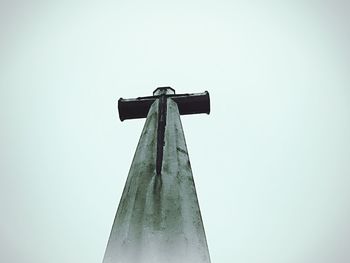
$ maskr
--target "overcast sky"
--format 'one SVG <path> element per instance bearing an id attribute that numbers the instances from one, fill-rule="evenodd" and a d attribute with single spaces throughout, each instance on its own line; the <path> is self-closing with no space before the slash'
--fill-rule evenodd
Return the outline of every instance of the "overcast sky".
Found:
<path id="1" fill-rule="evenodd" d="M 8 263 L 94 263 L 102 261 L 111 227 L 144 120 L 119 121 L 116 104 L 119 97 L 129 98 L 150 95 L 157 86 L 171 86 L 179 93 L 210 91 L 212 114 L 186 116 L 182 119 L 211 257 L 213 263 L 350 263 L 350 51 L 350 34 L 349 2 L 344 0 L 312 1 L 201 1 L 197 0 L 159 1 L 48 1 L 0 0 L 0 261 Z"/>

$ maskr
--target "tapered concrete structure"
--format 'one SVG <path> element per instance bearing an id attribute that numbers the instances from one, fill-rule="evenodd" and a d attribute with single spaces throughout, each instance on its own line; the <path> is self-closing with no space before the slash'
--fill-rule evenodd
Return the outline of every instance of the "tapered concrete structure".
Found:
<path id="1" fill-rule="evenodd" d="M 147 118 L 131 167 L 112 228 L 104 258 L 103 263 L 206 263 L 210 262 L 209 254 L 189 159 L 177 104 L 170 97 L 167 102 L 163 155 L 161 174 L 157 174 L 156 170 L 159 99 L 155 100 L 150 109 Z"/>

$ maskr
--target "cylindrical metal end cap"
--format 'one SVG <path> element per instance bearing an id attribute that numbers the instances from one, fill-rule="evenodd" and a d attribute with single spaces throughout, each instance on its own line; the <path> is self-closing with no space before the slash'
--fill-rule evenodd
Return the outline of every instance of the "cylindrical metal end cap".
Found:
<path id="1" fill-rule="evenodd" d="M 211 108 L 210 105 L 210 96 L 208 91 L 205 91 L 206 95 L 207 99 L 206 97 L 207 105 L 207 112 L 206 112 L 209 116 Z"/>
<path id="2" fill-rule="evenodd" d="M 124 107 L 122 106 L 121 105 L 121 101 L 124 99 L 120 98 L 119 97 L 118 104 L 118 109 L 119 117 L 120 121 L 124 121 L 125 119 L 125 117 L 123 113 L 124 112 L 122 108 Z"/>

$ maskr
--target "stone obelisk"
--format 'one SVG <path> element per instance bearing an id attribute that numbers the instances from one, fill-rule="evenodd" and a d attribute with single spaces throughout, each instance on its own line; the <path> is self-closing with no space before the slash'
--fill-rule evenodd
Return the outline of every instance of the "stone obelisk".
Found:
<path id="1" fill-rule="evenodd" d="M 202 220 L 183 131 L 179 114 L 205 113 L 209 113 L 209 93 L 176 95 L 171 88 L 158 88 L 153 96 L 121 101 L 130 109 L 145 102 L 141 111 L 146 111 L 147 117 L 134 157 L 111 231 L 104 258 L 102 263 L 210 263 L 210 258 Z M 128 117 L 123 117 L 121 111 L 130 111 L 123 109 L 123 103 L 119 108 L 121 119 L 143 117 L 134 112 Z M 200 110 L 196 110 L 196 105 L 199 105 Z"/>

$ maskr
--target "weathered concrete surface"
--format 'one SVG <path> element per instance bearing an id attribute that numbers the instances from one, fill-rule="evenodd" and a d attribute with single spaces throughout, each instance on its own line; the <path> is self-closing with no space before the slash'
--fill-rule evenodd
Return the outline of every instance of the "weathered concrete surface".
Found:
<path id="1" fill-rule="evenodd" d="M 208 249 L 194 184 L 186 145 L 177 105 L 173 100 L 168 99 L 167 108 L 167 119 L 165 131 L 165 140 L 163 165 L 161 176 L 157 176 L 155 171 L 156 155 L 158 108 L 158 100 L 155 101 L 150 110 L 136 151 L 118 209 L 107 246 L 103 263 L 206 263 L 210 262 Z"/>

